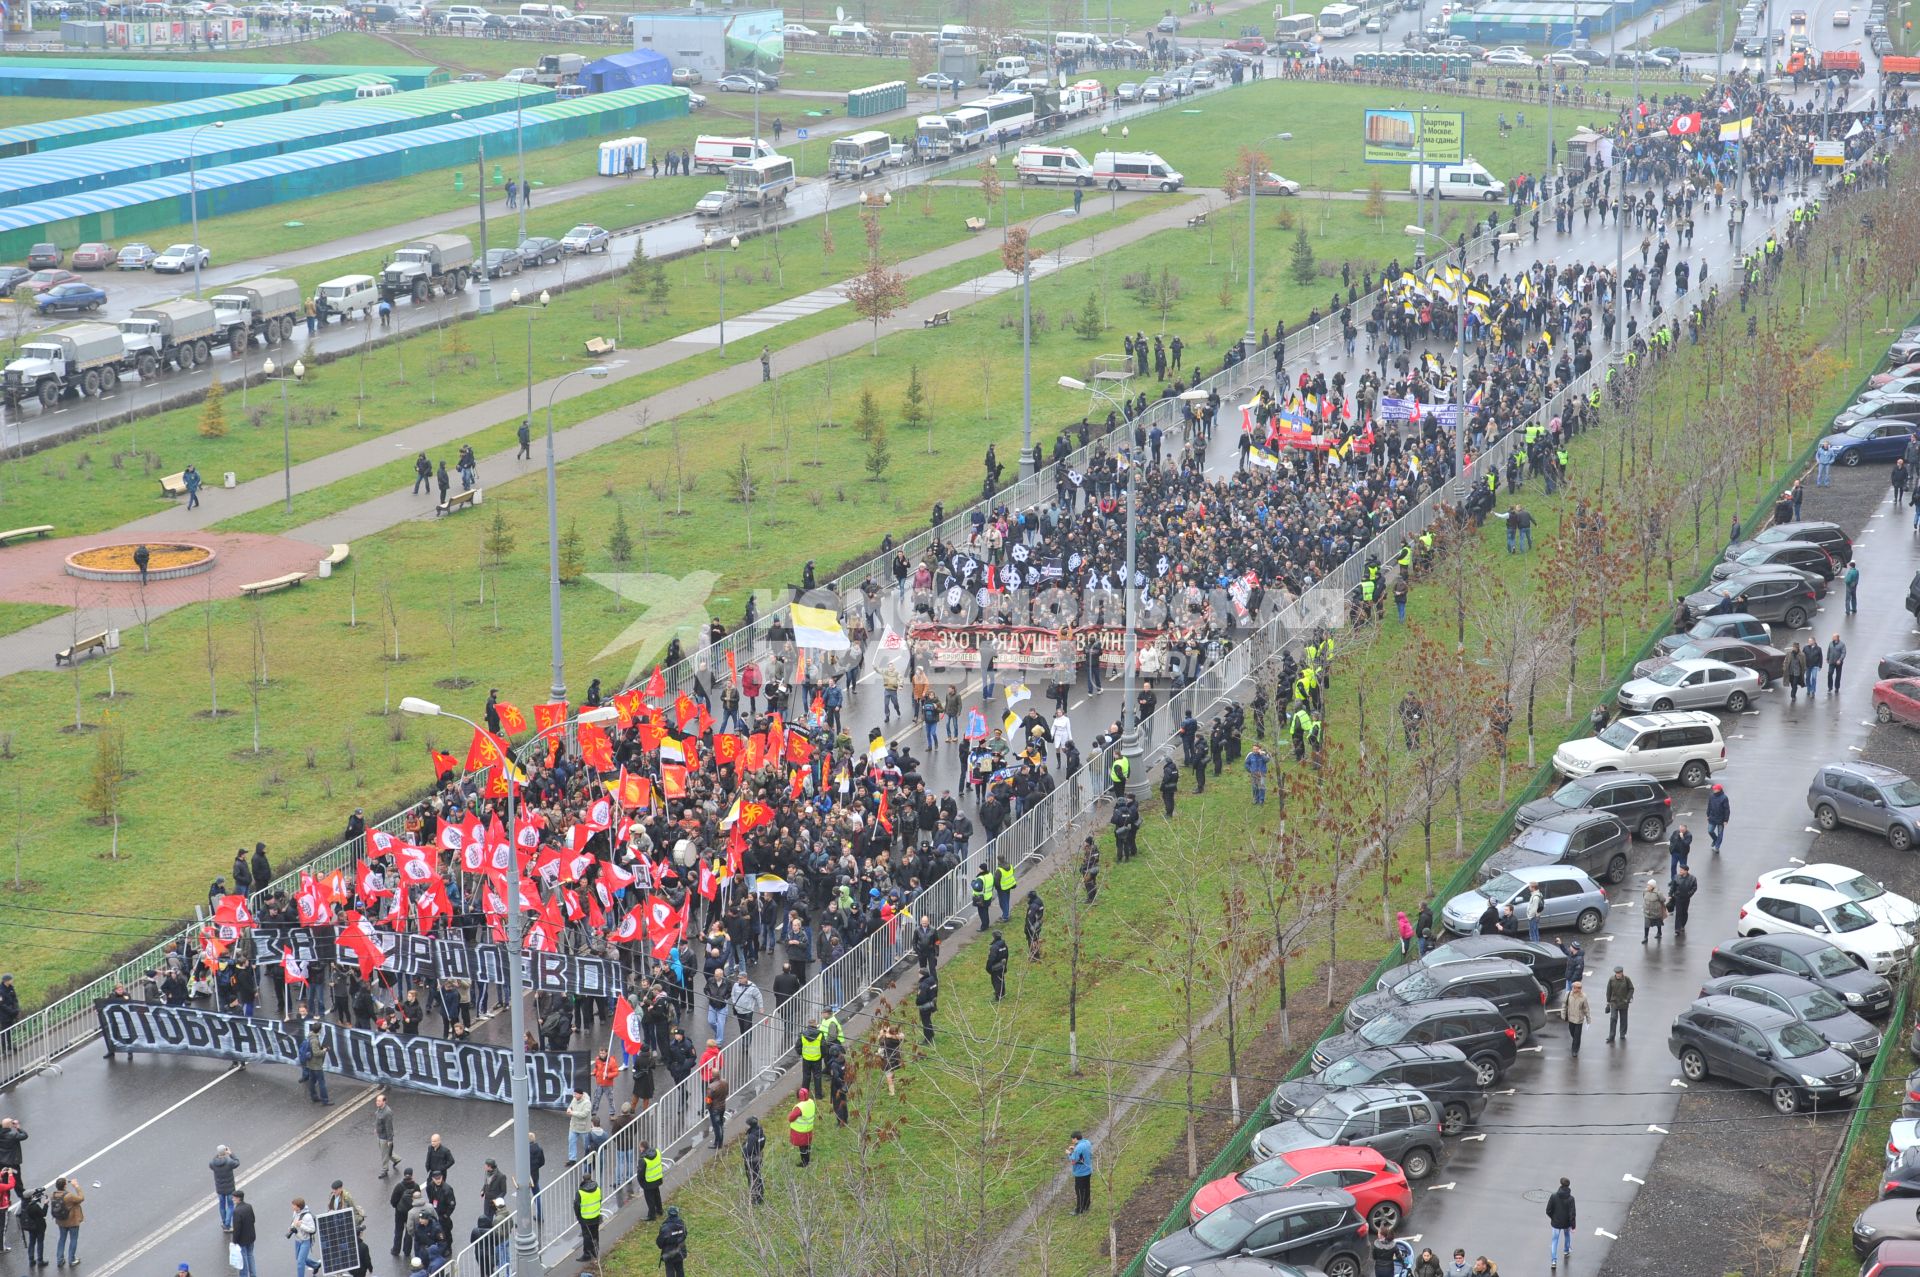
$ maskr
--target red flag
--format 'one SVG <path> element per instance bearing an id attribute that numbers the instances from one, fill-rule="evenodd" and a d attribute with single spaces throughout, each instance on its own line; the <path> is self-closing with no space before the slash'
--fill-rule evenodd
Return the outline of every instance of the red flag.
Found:
<path id="1" fill-rule="evenodd" d="M 749 736 L 745 742 L 744 755 L 744 766 L 747 771 L 757 771 L 765 766 L 767 758 L 767 745 L 765 733 Z"/>
<path id="2" fill-rule="evenodd" d="M 503 799 L 510 796 L 511 788 L 517 781 L 511 778 L 498 769 L 491 769 L 487 774 L 487 780 L 482 792 L 483 797 L 490 799 Z"/>
<path id="3" fill-rule="evenodd" d="M 739 678 L 735 651 L 729 648 L 726 653 L 726 658 L 730 679 L 737 684 Z"/>
<path id="4" fill-rule="evenodd" d="M 618 725 L 623 728 L 632 726 L 644 710 L 644 702 L 640 692 L 636 689 L 616 693 L 610 700 L 618 715 Z"/>
<path id="5" fill-rule="evenodd" d="M 346 922 L 338 932 L 338 944 L 353 954 L 357 959 L 362 979 L 369 979 L 373 972 L 388 964 L 390 960 L 374 938 L 372 926 L 358 911 L 348 911 Z"/>
<path id="6" fill-rule="evenodd" d="M 498 765 L 507 759 L 507 750 L 504 743 L 496 736 L 483 730 L 476 729 L 465 761 L 465 771 L 478 772 Z"/>
<path id="7" fill-rule="evenodd" d="M 282 966 L 287 984 L 308 985 L 308 978 L 307 963 L 296 958 L 291 947 L 282 947 Z"/>
<path id="8" fill-rule="evenodd" d="M 309 927 L 333 924 L 333 898 L 322 881 L 303 871 L 301 875 L 301 886 L 295 898 L 300 925 Z"/>
<path id="9" fill-rule="evenodd" d="M 804 770 L 796 769 L 791 773 L 790 782 L 790 799 L 797 801 L 803 797 L 805 790 L 805 783 L 807 774 Z"/>
<path id="10" fill-rule="evenodd" d="M 611 942 L 627 944 L 638 942 L 642 937 L 644 918 L 641 910 L 636 909 L 631 911 L 609 931 L 608 938 Z"/>
<path id="11" fill-rule="evenodd" d="M 646 924 L 654 958 L 665 961 L 678 940 L 685 923 L 684 910 L 674 908 L 666 899 L 658 896 L 650 896 L 645 903 Z"/>
<path id="12" fill-rule="evenodd" d="M 257 927 L 257 922 L 244 895 L 226 895 L 221 898 L 213 914 L 213 922 L 220 926 L 238 929 L 248 929 Z"/>
<path id="13" fill-rule="evenodd" d="M 891 835 L 894 829 L 890 814 L 890 790 L 883 788 L 880 794 L 876 815 L 879 824 Z"/>
<path id="14" fill-rule="evenodd" d="M 714 762 L 719 766 L 737 765 L 744 753 L 744 742 L 740 736 L 732 733 L 723 733 L 713 738 L 712 747 Z"/>
<path id="15" fill-rule="evenodd" d="M 437 780 L 458 769 L 460 760 L 454 755 L 440 751 L 430 749 L 430 759 Z"/>
<path id="16" fill-rule="evenodd" d="M 786 738 L 786 760 L 797 766 L 803 766 L 809 763 L 813 755 L 813 742 L 806 737 L 794 732 Z"/>
<path id="17" fill-rule="evenodd" d="M 700 862 L 697 890 L 702 897 L 710 901 L 714 900 L 718 893 L 718 881 L 714 873 L 711 862 L 703 857 Z"/>
<path id="18" fill-rule="evenodd" d="M 640 724 L 638 732 L 638 739 L 641 749 L 646 752 L 657 751 L 667 736 L 666 728 L 658 723 L 647 721 Z"/>
<path id="19" fill-rule="evenodd" d="M 601 727 L 592 723 L 581 723 L 578 730 L 580 752 L 583 760 L 598 771 L 611 771 L 613 767 L 613 751 L 610 739 Z"/>
<path id="20" fill-rule="evenodd" d="M 612 1023 L 613 1035 L 623 1043 L 628 1052 L 638 1054 L 644 1047 L 643 1018 L 623 994 L 617 1000 Z"/>
<path id="21" fill-rule="evenodd" d="M 447 895 L 443 881 L 436 879 L 416 902 L 415 917 L 417 931 L 422 934 L 429 934 L 440 921 L 451 917 L 453 910 Z"/>
<path id="22" fill-rule="evenodd" d="M 666 690 L 664 678 L 660 667 L 656 665 L 643 690 L 643 695 L 650 700 L 656 700 L 664 696 Z"/>
<path id="23" fill-rule="evenodd" d="M 784 757 L 786 733 L 781 714 L 776 713 L 771 716 L 771 723 L 765 734 L 766 738 L 766 755 L 769 760 L 776 760 Z"/>
<path id="24" fill-rule="evenodd" d="M 394 893 L 393 906 L 383 921 L 396 934 L 405 933 L 411 903 L 409 893 L 403 888 Z"/>
<path id="25" fill-rule="evenodd" d="M 635 874 L 611 862 L 607 862 L 602 865 L 598 880 L 601 885 L 611 891 L 618 891 L 632 885 L 636 880 Z"/>
<path id="26" fill-rule="evenodd" d="M 534 724 L 537 731 L 544 733 L 564 722 L 567 718 L 569 707 L 566 701 L 537 704 L 534 707 Z M 503 713 L 503 727 L 505 721 Z"/>
<path id="27" fill-rule="evenodd" d="M 760 826 L 769 825 L 773 822 L 773 810 L 769 805 L 756 801 L 742 803 L 740 814 L 739 825 L 748 831 Z"/>
<path id="28" fill-rule="evenodd" d="M 504 831 L 497 814 L 492 816 L 484 836 L 475 836 L 467 839 L 460 851 L 462 869 L 470 873 L 483 872 L 489 864 L 492 849 L 505 841 Z"/>
<path id="29" fill-rule="evenodd" d="M 508 735 L 518 734 L 527 730 L 527 721 L 524 714 L 516 707 L 506 702 L 496 702 L 495 709 L 499 719 L 502 732 Z"/>
<path id="30" fill-rule="evenodd" d="M 696 771 L 700 769 L 700 762 L 698 744 L 696 739 L 690 736 L 682 739 L 681 743 L 686 767 L 691 771 Z"/>
<path id="31" fill-rule="evenodd" d="M 676 698 L 674 704 L 675 722 L 679 728 L 684 729 L 687 723 L 696 716 L 694 703 L 686 693 L 682 691 Z"/>
<path id="32" fill-rule="evenodd" d="M 726 850 L 729 873 L 737 875 L 743 872 L 745 847 L 744 822 L 736 822 L 729 832 L 729 837 Z"/>
<path id="33" fill-rule="evenodd" d="M 375 902 L 386 899 L 393 894 L 391 889 L 376 885 L 371 865 L 365 861 L 360 861 L 356 868 L 356 898 L 362 905 L 371 907 Z"/>
<path id="34" fill-rule="evenodd" d="M 686 797 L 687 787 L 686 768 L 679 764 L 663 764 L 661 768 L 661 789 L 666 799 L 677 799 Z"/>

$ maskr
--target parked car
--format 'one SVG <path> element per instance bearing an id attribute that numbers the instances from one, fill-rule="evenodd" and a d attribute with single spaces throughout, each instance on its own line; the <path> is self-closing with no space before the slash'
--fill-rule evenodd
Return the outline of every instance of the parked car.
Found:
<path id="1" fill-rule="evenodd" d="M 96 311 L 104 304 L 107 295 L 104 290 L 85 282 L 76 281 L 57 285 L 40 293 L 34 301 L 37 310 L 43 314 Z"/>
<path id="2" fill-rule="evenodd" d="M 1902 376 L 1876 377 L 1870 380 L 1870 388 L 1860 396 L 1860 401 L 1873 401 L 1892 398 L 1909 398 L 1920 396 L 1920 375 L 1907 374 Z"/>
<path id="3" fill-rule="evenodd" d="M 1877 669 L 1877 677 L 1881 679 L 1902 678 L 1920 678 L 1920 649 L 1904 649 L 1887 653 L 1880 659 Z"/>
<path id="4" fill-rule="evenodd" d="M 1579 809 L 1556 813 L 1521 830 L 1509 844 L 1491 856 L 1475 872 L 1481 882 L 1507 872 L 1526 879 L 1535 869 L 1555 865 L 1569 865 L 1583 870 L 1595 879 L 1616 884 L 1626 881 L 1633 838 L 1627 825 L 1610 813 Z"/>
<path id="5" fill-rule="evenodd" d="M 1123 104 L 1135 102 L 1141 99 L 1142 86 L 1135 82 L 1126 82 L 1119 85 L 1115 91 L 1116 100 Z"/>
<path id="6" fill-rule="evenodd" d="M 1882 1041 L 1881 1033 L 1827 990 L 1801 977 L 1778 974 L 1725 976 L 1709 980 L 1701 989 L 1701 996 L 1733 996 L 1781 1010 L 1799 1019 L 1817 1032 L 1833 1047 L 1864 1065 L 1876 1056 Z"/>
<path id="7" fill-rule="evenodd" d="M 1110 42 L 1109 49 L 1115 53 L 1139 55 L 1147 52 L 1146 47 L 1129 38 L 1123 38 Z"/>
<path id="8" fill-rule="evenodd" d="M 1920 1242 L 1901 1240 L 1889 1240 L 1879 1246 L 1860 1271 L 1859 1277 L 1913 1277 L 1920 1272 Z"/>
<path id="9" fill-rule="evenodd" d="M 728 190 L 715 190 L 705 193 L 695 205 L 694 211 L 697 216 L 723 216 L 734 211 L 739 205 L 738 197 Z"/>
<path id="10" fill-rule="evenodd" d="M 1543 898 L 1540 926 L 1543 931 L 1573 927 L 1583 934 L 1597 934 L 1611 911 L 1604 889 L 1584 870 L 1565 865 L 1547 865 L 1527 870 L 1524 874 L 1502 873 L 1481 884 L 1477 889 L 1461 893 L 1448 901 L 1443 911 L 1444 926 L 1460 936 L 1478 932 L 1481 919 L 1490 905 L 1498 912 L 1520 904 L 1533 885 L 1539 885 Z"/>
<path id="11" fill-rule="evenodd" d="M 522 256 L 523 268 L 532 268 L 545 264 L 554 264 L 559 262 L 566 253 L 559 241 L 549 237 L 534 236 L 523 240 L 519 245 L 517 250 Z"/>
<path id="12" fill-rule="evenodd" d="M 53 242 L 42 242 L 31 245 L 25 262 L 30 268 L 39 269 L 60 267 L 63 262 L 63 251 Z"/>
<path id="13" fill-rule="evenodd" d="M 931 72 L 919 77 L 916 82 L 919 88 L 937 91 L 957 89 L 964 86 L 964 82 L 950 75 L 939 72 Z"/>
<path id="14" fill-rule="evenodd" d="M 1855 1258 L 1868 1261 L 1884 1243 L 1902 1242 L 1914 1244 L 1916 1261 L 1920 1264 L 1920 1206 L 1909 1196 L 1887 1198 L 1868 1205 L 1856 1217 L 1850 1231 Z"/>
<path id="15" fill-rule="evenodd" d="M 1772 627 L 1748 613 L 1724 613 L 1718 615 L 1700 618 L 1680 632 L 1663 637 L 1655 645 L 1654 656 L 1674 660 L 1679 649 L 1692 642 L 1712 638 L 1736 638 L 1759 644 L 1772 644 Z"/>
<path id="16" fill-rule="evenodd" d="M 142 270 L 150 268 L 153 261 L 157 254 L 152 247 L 144 243 L 133 243 L 122 247 L 116 256 L 116 268 L 120 270 Z"/>
<path id="17" fill-rule="evenodd" d="M 1374 1230 L 1397 1228 L 1411 1210 L 1411 1192 L 1405 1170 L 1374 1148 L 1363 1146 L 1299 1149 L 1262 1162 L 1242 1172 L 1212 1181 L 1198 1189 L 1188 1209 L 1192 1222 L 1229 1202 L 1252 1192 L 1301 1186 L 1337 1188 L 1354 1196 L 1359 1213 Z"/>
<path id="18" fill-rule="evenodd" d="M 1556 771 L 1566 777 L 1581 777 L 1608 770 L 1631 770 L 1678 782 L 1689 788 L 1701 786 L 1726 765 L 1726 750 L 1717 718 L 1703 711 L 1674 711 L 1621 717 L 1594 736 L 1567 741 L 1557 749 L 1551 761 Z"/>
<path id="19" fill-rule="evenodd" d="M 672 85 L 682 87 L 689 87 L 703 83 L 703 75 L 699 70 L 687 67 L 677 67 L 672 69 L 670 79 Z"/>
<path id="20" fill-rule="evenodd" d="M 1711 576 L 1714 580 L 1724 579 L 1744 571 L 1774 567 L 1791 568 L 1816 576 L 1825 581 L 1831 581 L 1837 573 L 1837 568 L 1824 547 L 1812 542 L 1782 541 L 1753 546 L 1734 559 L 1721 561 L 1712 567 Z"/>
<path id="21" fill-rule="evenodd" d="M 1692 658 L 1670 662 L 1646 676 L 1629 680 L 1619 689 L 1618 700 L 1623 709 L 1633 711 L 1724 708 L 1732 713 L 1743 713 L 1761 689 L 1763 680 L 1757 672 L 1712 659 Z"/>
<path id="22" fill-rule="evenodd" d="M 1468 962 L 1497 957 L 1518 962 L 1528 967 L 1550 994 L 1565 987 L 1568 955 L 1556 944 L 1505 935 L 1476 935 L 1459 936 L 1437 945 L 1425 955 L 1390 969 L 1379 976 L 1378 987 L 1390 988 L 1415 972 L 1455 962 Z"/>
<path id="23" fill-rule="evenodd" d="M 758 81 L 745 75 L 736 73 L 720 77 L 715 83 L 717 90 L 724 93 L 742 92 L 749 93 L 758 93 L 763 88 Z"/>
<path id="24" fill-rule="evenodd" d="M 1532 67 L 1536 63 L 1532 56 L 1516 48 L 1504 48 L 1491 51 L 1485 57 L 1484 61 L 1490 66 Z"/>
<path id="25" fill-rule="evenodd" d="M 1528 802 L 1515 813 L 1515 828 L 1517 832 L 1557 814 L 1587 809 L 1612 815 L 1647 842 L 1663 839 L 1671 819 L 1672 801 L 1652 775 L 1632 772 L 1605 772 L 1563 782 L 1553 793 Z"/>
<path id="26" fill-rule="evenodd" d="M 1415 1003 L 1442 998 L 1481 997 L 1503 1010 L 1521 1045 L 1526 1045 L 1535 1033 L 1546 1026 L 1547 991 L 1524 964 L 1505 959 L 1489 958 L 1473 962 L 1458 962 L 1430 968 L 1391 987 L 1363 993 L 1350 1002 L 1342 1017 L 1346 1029 L 1357 1030 L 1379 1015 Z"/>
<path id="27" fill-rule="evenodd" d="M 23 266 L 0 266 L 0 297 L 10 299 L 17 288 L 18 288 L 35 273 Z"/>
<path id="28" fill-rule="evenodd" d="M 1638 66 L 1643 69 L 1660 70 L 1668 69 L 1673 65 L 1670 60 L 1650 51 L 1624 50 L 1615 54 L 1615 66 L 1628 67 Z"/>
<path id="29" fill-rule="evenodd" d="M 1873 685 L 1872 696 L 1876 720 L 1883 724 L 1897 722 L 1910 727 L 1920 727 L 1920 682 L 1910 678 L 1880 680 Z"/>
<path id="30" fill-rule="evenodd" d="M 1715 977 L 1738 973 L 1781 972 L 1806 978 L 1831 992 L 1850 1008 L 1870 1017 L 1886 1013 L 1894 998 L 1888 980 L 1860 967 L 1851 957 L 1824 938 L 1799 933 L 1739 937 L 1716 947 L 1709 958 L 1709 975 Z"/>
<path id="31" fill-rule="evenodd" d="M 1256 182 L 1257 194 L 1261 196 L 1278 196 L 1289 197 L 1298 196 L 1302 190 L 1302 183 L 1284 177 L 1270 170 L 1259 175 Z"/>
<path id="32" fill-rule="evenodd" d="M 1802 934 L 1823 938 L 1848 954 L 1864 968 L 1886 976 L 1904 968 L 1912 942 L 1911 933 L 1880 921 L 1840 893 L 1817 886 L 1775 884 L 1761 888 L 1738 912 L 1738 929 L 1742 935 Z"/>
<path id="33" fill-rule="evenodd" d="M 1634 677 L 1645 677 L 1673 661 L 1694 658 L 1715 660 L 1754 671 L 1760 676 L 1762 689 L 1768 687 L 1784 672 L 1786 652 L 1767 643 L 1731 637 L 1717 637 L 1702 639 L 1689 639 L 1667 654 L 1657 654 L 1635 664 Z"/>
<path id="34" fill-rule="evenodd" d="M 1836 565 L 1844 566 L 1852 560 L 1852 539 L 1839 524 L 1821 519 L 1774 524 L 1749 539 L 1733 543 L 1723 552 L 1722 559 L 1735 559 L 1756 545 L 1770 545 L 1786 541 L 1809 542 L 1820 545 Z"/>
<path id="35" fill-rule="evenodd" d="M 1875 918 L 1909 934 L 1920 930 L 1920 903 L 1887 889 L 1884 884 L 1849 866 L 1827 861 L 1803 865 L 1793 865 L 1761 874 L 1756 882 L 1756 892 L 1770 886 L 1798 886 L 1817 887 L 1836 892 L 1865 910 Z"/>
<path id="36" fill-rule="evenodd" d="M 1478 1071 L 1458 1047 L 1448 1044 L 1402 1043 L 1368 1048 L 1330 1063 L 1310 1076 L 1282 1082 L 1269 1097 L 1269 1111 L 1276 1120 L 1291 1118 L 1305 1111 L 1329 1093 L 1368 1084 L 1400 1084 L 1412 1087 L 1440 1105 L 1443 1134 L 1457 1135 L 1482 1114 L 1490 1098 L 1480 1084 Z"/>
<path id="37" fill-rule="evenodd" d="M 1329 1093 L 1303 1112 L 1266 1128 L 1254 1137 L 1248 1155 L 1256 1164 L 1301 1149 L 1338 1146 L 1370 1148 L 1400 1163 L 1408 1180 L 1417 1181 L 1430 1175 L 1439 1162 L 1443 1143 L 1439 1106 L 1413 1087 L 1395 1084 L 1357 1086 Z"/>
<path id="38" fill-rule="evenodd" d="M 156 256 L 150 264 L 151 270 L 164 273 L 179 273 L 193 270 L 197 264 L 202 271 L 211 265 L 211 253 L 202 246 L 184 244 L 175 244 Z"/>
<path id="39" fill-rule="evenodd" d="M 36 296 L 57 286 L 70 283 L 81 282 L 78 276 L 64 269 L 45 269 L 35 271 L 25 279 L 17 283 L 14 287 L 15 292 L 25 289 Z"/>
<path id="40" fill-rule="evenodd" d="M 70 268 L 76 270 L 103 270 L 115 261 L 115 253 L 111 245 L 103 242 L 87 242 L 76 247 L 69 260 Z"/>
<path id="41" fill-rule="evenodd" d="M 610 236 L 606 228 L 593 224 L 578 224 L 569 230 L 560 240 L 563 251 L 570 254 L 581 254 L 610 251 Z"/>
<path id="42" fill-rule="evenodd" d="M 1490 1086 L 1507 1072 L 1517 1055 L 1517 1034 L 1497 1007 L 1481 998 L 1459 998 L 1414 1003 L 1372 1019 L 1361 1030 L 1330 1035 L 1314 1046 L 1311 1065 L 1317 1070 L 1369 1047 L 1400 1044 L 1446 1044 L 1456 1046 L 1468 1059 L 1482 1088 Z"/>
<path id="43" fill-rule="evenodd" d="M 1835 464 L 1853 467 L 1869 461 L 1891 462 L 1903 456 L 1909 441 L 1920 429 L 1920 401 L 1904 399 L 1880 401 L 1860 405 L 1835 421 L 1836 433 L 1827 435 L 1822 442 L 1831 450 Z"/>
<path id="44" fill-rule="evenodd" d="M 1677 1017 L 1670 1032 L 1669 1047 L 1688 1082 L 1695 1085 L 1713 1075 L 1769 1092 L 1775 1112 L 1789 1116 L 1818 1105 L 1849 1099 L 1860 1092 L 1862 1075 L 1859 1065 L 1789 1013 L 1734 997 L 1717 996 L 1701 998 Z"/>
<path id="45" fill-rule="evenodd" d="M 1780 624 L 1790 631 L 1804 628 L 1824 593 L 1824 587 L 1796 570 L 1772 568 L 1745 572 L 1717 581 L 1684 597 L 1681 604 L 1687 617 L 1698 618 L 1723 612 L 1752 615 L 1766 621 Z"/>
<path id="46" fill-rule="evenodd" d="M 1143 1265 L 1147 1277 L 1162 1277 L 1185 1272 L 1206 1259 L 1237 1255 L 1302 1264 L 1321 1270 L 1329 1277 L 1360 1277 L 1364 1265 L 1371 1266 L 1366 1238 L 1367 1230 L 1353 1195 L 1333 1188 L 1285 1188 L 1249 1193 L 1226 1204 L 1184 1229 L 1166 1236 L 1148 1248 Z"/>
<path id="47" fill-rule="evenodd" d="M 484 267 L 488 278 L 500 278 L 519 274 L 523 268 L 524 263 L 518 248 L 496 248 L 488 250 L 484 262 Z"/>
<path id="48" fill-rule="evenodd" d="M 1896 852 L 1911 849 L 1920 830 L 1920 785 L 1894 769 L 1868 762 L 1843 762 L 1826 765 L 1816 772 L 1806 799 L 1820 828 L 1829 832 L 1844 824 L 1883 834 Z"/>

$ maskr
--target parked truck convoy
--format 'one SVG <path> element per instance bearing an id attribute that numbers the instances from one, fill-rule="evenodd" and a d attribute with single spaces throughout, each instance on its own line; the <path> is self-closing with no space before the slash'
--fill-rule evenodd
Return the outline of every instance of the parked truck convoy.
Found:
<path id="1" fill-rule="evenodd" d="M 391 302 L 402 297 L 410 297 L 417 303 L 424 302 L 431 291 L 441 289 L 450 293 L 464 290 L 470 276 L 474 256 L 471 241 L 462 234 L 434 234 L 409 243 L 395 253 L 393 260 L 384 266 L 378 279 L 381 299 Z"/>
<path id="2" fill-rule="evenodd" d="M 136 371 L 143 381 L 153 379 L 163 367 L 172 366 L 188 371 L 208 361 L 210 348 L 226 340 L 216 320 L 215 305 L 196 299 L 180 299 L 134 309 L 119 325 L 123 348 L 122 371 Z"/>
<path id="3" fill-rule="evenodd" d="M 226 287 L 212 299 L 218 324 L 230 349 L 237 353 L 255 338 L 268 345 L 286 340 L 291 334 L 298 319 L 304 316 L 304 303 L 300 287 L 294 280 L 283 278 L 265 278 Z"/>
<path id="4" fill-rule="evenodd" d="M 9 408 L 16 408 L 29 399 L 37 398 L 43 407 L 49 409 L 67 393 L 97 396 L 114 389 L 125 354 L 121 330 L 108 323 L 82 323 L 41 333 L 20 347 L 20 356 L 7 364 L 0 385 L 0 394 Z"/>

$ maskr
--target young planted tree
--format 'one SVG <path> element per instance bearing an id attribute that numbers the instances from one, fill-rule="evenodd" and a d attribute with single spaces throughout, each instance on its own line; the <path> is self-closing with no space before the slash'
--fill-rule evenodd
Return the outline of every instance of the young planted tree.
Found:
<path id="1" fill-rule="evenodd" d="M 1181 1049 L 1184 1092 L 1186 1171 L 1189 1178 L 1199 1175 L 1197 1061 L 1207 1007 L 1200 999 L 1203 991 L 1211 987 L 1220 974 L 1216 957 L 1217 923 L 1206 886 L 1216 856 L 1202 818 L 1177 824 L 1170 846 L 1146 860 L 1151 882 L 1138 885 L 1153 896 L 1157 904 L 1148 929 L 1139 932 L 1142 965 L 1172 997 L 1173 1034 Z"/>
<path id="2" fill-rule="evenodd" d="M 225 389 L 220 379 L 216 377 L 210 380 L 203 398 L 198 428 L 199 435 L 206 438 L 219 438 L 228 433 L 224 405 Z"/>
<path id="3" fill-rule="evenodd" d="M 585 572 L 586 562 L 584 540 L 577 527 L 577 517 L 569 520 L 568 530 L 560 538 L 558 558 L 558 576 L 563 585 L 577 582 Z"/>
<path id="4" fill-rule="evenodd" d="M 633 552 L 633 543 L 622 506 L 616 501 L 614 522 L 608 536 L 607 549 L 610 560 L 617 565 L 624 565 L 631 560 Z"/>
<path id="5" fill-rule="evenodd" d="M 878 355 L 878 327 L 907 304 L 907 282 L 905 274 L 889 264 L 882 252 L 883 229 L 878 218 L 869 210 L 862 214 L 867 248 L 866 264 L 861 272 L 840 287 L 857 314 L 870 323 L 872 331 L 872 354 Z"/>
<path id="6" fill-rule="evenodd" d="M 126 786 L 131 774 L 128 766 L 124 730 L 117 717 L 111 712 L 104 715 L 96 735 L 95 757 L 82 797 L 97 823 L 110 826 L 112 831 L 109 852 L 109 859 L 118 860 L 118 836 Z"/>
<path id="7" fill-rule="evenodd" d="M 1298 229 L 1290 258 L 1289 273 L 1295 283 L 1304 287 L 1312 284 L 1318 276 L 1314 252 L 1304 226 Z"/>
<path id="8" fill-rule="evenodd" d="M 910 379 L 904 391 L 901 412 L 901 424 L 911 430 L 917 430 L 924 426 L 927 431 L 927 451 L 930 456 L 934 453 L 933 418 L 928 408 L 925 391 L 917 364 L 910 366 Z"/>
<path id="9" fill-rule="evenodd" d="M 751 517 L 752 503 L 758 489 L 758 480 L 752 469 L 751 459 L 747 444 L 743 440 L 739 444 L 736 464 L 728 472 L 730 495 L 743 505 L 746 522 L 746 540 L 748 548 L 752 547 L 752 528 Z"/>

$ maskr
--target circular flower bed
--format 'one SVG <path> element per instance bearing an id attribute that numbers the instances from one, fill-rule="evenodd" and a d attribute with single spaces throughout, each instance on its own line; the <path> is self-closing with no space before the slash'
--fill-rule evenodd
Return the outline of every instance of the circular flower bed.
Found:
<path id="1" fill-rule="evenodd" d="M 133 555 L 142 543 L 126 543 L 92 547 L 66 556 L 67 573 L 85 579 L 105 581 L 138 581 L 141 573 Z M 148 580 L 170 579 L 209 571 L 215 563 L 216 555 L 212 549 L 195 544 L 150 542 L 145 544 L 148 554 Z"/>

